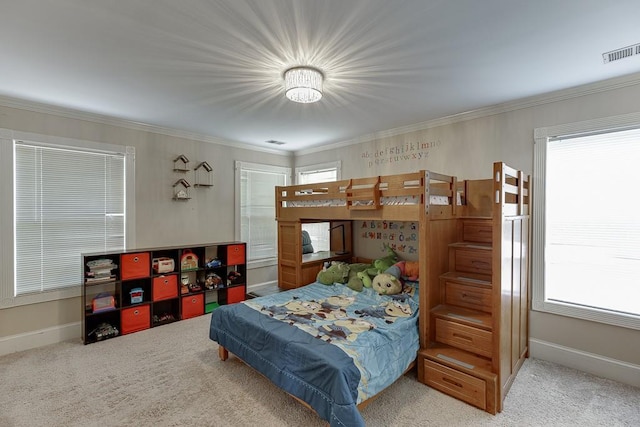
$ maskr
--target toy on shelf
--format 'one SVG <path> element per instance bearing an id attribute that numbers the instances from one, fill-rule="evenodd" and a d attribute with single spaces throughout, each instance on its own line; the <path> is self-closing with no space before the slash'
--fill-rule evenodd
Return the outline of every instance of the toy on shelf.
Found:
<path id="1" fill-rule="evenodd" d="M 164 257 L 158 258 L 153 258 L 152 262 L 152 266 L 155 273 L 160 274 L 169 273 L 174 271 L 175 267 L 174 261 L 172 258 Z"/>
<path id="2" fill-rule="evenodd" d="M 188 270 L 196 270 L 198 267 L 198 256 L 190 250 L 186 248 L 183 252 L 181 259 L 181 270 L 185 271 Z"/>
<path id="3" fill-rule="evenodd" d="M 206 259 L 206 264 L 205 264 L 207 268 L 213 268 L 220 267 L 222 264 L 222 262 L 217 258 Z"/>
<path id="4" fill-rule="evenodd" d="M 115 310 L 115 300 L 114 296 L 109 293 L 101 293 L 95 296 L 92 300 L 92 313 L 97 313 L 106 311 Z"/>
<path id="5" fill-rule="evenodd" d="M 143 301 L 143 297 L 144 291 L 142 288 L 138 287 L 137 288 L 133 288 L 129 293 L 130 294 L 131 304 L 135 304 L 142 303 Z"/>
<path id="6" fill-rule="evenodd" d="M 110 324 L 105 322 L 98 325 L 95 329 L 89 332 L 88 336 L 95 338 L 96 341 L 100 341 L 109 338 L 115 337 L 119 335 L 118 329 Z"/>
<path id="7" fill-rule="evenodd" d="M 212 272 L 207 274 L 205 281 L 205 288 L 209 290 L 215 289 L 219 289 L 223 284 L 222 278 L 218 275 Z"/>
<path id="8" fill-rule="evenodd" d="M 228 284 L 233 285 L 242 283 L 243 279 L 242 278 L 242 274 L 237 271 L 230 271 L 227 278 L 228 280 Z"/>

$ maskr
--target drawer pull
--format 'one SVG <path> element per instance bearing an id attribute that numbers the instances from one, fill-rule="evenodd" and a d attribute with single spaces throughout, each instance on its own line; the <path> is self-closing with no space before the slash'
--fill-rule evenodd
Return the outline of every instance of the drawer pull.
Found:
<path id="1" fill-rule="evenodd" d="M 134 310 L 133 314 L 137 316 L 139 314 L 139 310 L 135 309 L 137 310 Z"/>
<path id="2" fill-rule="evenodd" d="M 481 297 L 478 295 L 472 294 L 468 294 L 465 292 L 464 292 L 461 294 L 462 298 L 463 298 L 475 300 L 481 300 Z"/>
<path id="3" fill-rule="evenodd" d="M 489 267 L 489 263 L 481 261 L 473 261 L 471 262 L 472 266 L 473 266 L 477 268 L 487 268 Z"/>
<path id="4" fill-rule="evenodd" d="M 473 342 L 473 339 L 471 337 L 463 335 L 461 335 L 457 333 L 452 333 L 453 337 L 457 338 L 471 342 Z"/>
<path id="5" fill-rule="evenodd" d="M 462 384 L 447 377 L 444 377 L 443 375 L 442 379 L 443 381 L 453 385 L 459 388 L 462 388 L 463 386 Z"/>

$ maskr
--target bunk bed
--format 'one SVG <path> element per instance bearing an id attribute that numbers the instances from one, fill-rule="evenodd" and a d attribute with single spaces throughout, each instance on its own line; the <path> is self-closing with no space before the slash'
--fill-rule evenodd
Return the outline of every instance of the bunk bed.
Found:
<path id="1" fill-rule="evenodd" d="M 279 285 L 286 290 L 271 298 L 263 297 L 217 309 L 212 313 L 210 338 L 219 343 L 219 358 L 226 360 L 230 352 L 260 372 L 333 425 L 364 425 L 359 411 L 380 392 L 417 363 L 419 381 L 492 413 L 502 410 L 502 400 L 528 352 L 528 176 L 502 163 L 495 163 L 492 179 L 460 181 L 455 177 L 428 171 L 276 188 L 276 218 L 278 225 Z M 366 341 L 363 337 L 380 332 L 388 322 L 397 329 L 389 333 L 406 341 L 372 341 L 377 348 L 401 348 L 405 358 L 388 370 L 393 373 L 379 384 L 366 388 L 381 371 L 369 366 L 349 347 L 340 346 L 318 333 L 317 312 L 307 306 L 302 311 L 308 321 L 312 311 L 313 330 L 291 321 L 291 314 L 278 311 L 289 303 L 326 301 L 330 298 L 364 298 L 364 305 L 380 307 L 390 302 L 366 289 L 359 293 L 337 284 L 330 286 L 313 283 L 319 269 L 317 261 L 305 263 L 301 245 L 302 223 L 324 221 L 331 223 L 331 249 L 326 260 L 359 261 L 353 251 L 351 222 L 364 220 L 385 220 L 418 222 L 420 283 L 410 283 L 400 301 L 409 307 L 410 314 L 399 321 L 385 322 L 383 318 L 366 318 L 374 327 L 358 335 L 357 343 Z M 362 320 L 363 307 L 354 305 L 341 316 Z M 473 307 L 477 293 L 484 298 L 488 292 L 489 304 Z M 463 344 L 456 343 L 450 336 L 463 337 Z M 474 342 L 474 332 L 479 332 L 483 340 Z M 483 251 L 474 259 L 474 254 L 481 246 Z"/>

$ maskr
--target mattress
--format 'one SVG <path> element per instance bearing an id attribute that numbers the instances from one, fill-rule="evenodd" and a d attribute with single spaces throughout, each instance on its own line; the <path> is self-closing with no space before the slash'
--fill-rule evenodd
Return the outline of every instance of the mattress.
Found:
<path id="1" fill-rule="evenodd" d="M 311 200 L 289 201 L 286 202 L 286 207 L 333 207 L 346 206 L 346 199 L 326 199 L 322 200 Z M 382 197 L 380 200 L 380 204 L 384 206 L 399 205 L 415 205 L 420 203 L 420 198 L 417 196 L 392 196 L 388 197 Z M 449 203 L 448 197 L 444 196 L 430 196 L 430 205 L 448 205 Z M 368 205 L 372 205 L 374 201 L 358 201 L 354 202 L 354 206 Z"/>
<path id="2" fill-rule="evenodd" d="M 364 426 L 364 422 L 357 408 L 358 404 L 378 393 L 398 379 L 415 359 L 419 347 L 418 332 L 418 284 L 409 281 L 401 295 L 382 296 L 367 288 L 358 293 L 341 284 L 324 285 L 317 282 L 303 287 L 218 308 L 211 315 L 210 338 L 263 374 L 282 389 L 308 403 L 319 415 L 333 426 Z"/>

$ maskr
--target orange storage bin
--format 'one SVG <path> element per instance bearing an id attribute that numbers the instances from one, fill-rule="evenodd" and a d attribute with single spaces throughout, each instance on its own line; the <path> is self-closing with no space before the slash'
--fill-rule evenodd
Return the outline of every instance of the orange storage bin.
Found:
<path id="1" fill-rule="evenodd" d="M 122 334 L 126 334 L 135 332 L 150 328 L 150 305 L 142 305 L 124 309 L 121 310 L 121 324 Z"/>
<path id="2" fill-rule="evenodd" d="M 150 255 L 147 251 L 142 253 L 121 254 L 121 279 L 124 280 L 149 277 L 150 273 Z"/>
<path id="3" fill-rule="evenodd" d="M 186 319 L 199 316 L 204 314 L 204 296 L 205 295 L 201 294 L 187 296 L 182 298 L 182 314 L 181 318 Z"/>
<path id="4" fill-rule="evenodd" d="M 245 263 L 245 245 L 238 244 L 234 245 L 227 245 L 227 265 L 237 265 Z"/>
<path id="5" fill-rule="evenodd" d="M 238 286 L 234 287 L 231 287 L 227 289 L 227 302 L 228 304 L 237 303 L 245 300 L 246 298 L 245 293 L 245 286 Z"/>
<path id="6" fill-rule="evenodd" d="M 177 275 L 170 275 L 164 276 L 154 277 L 152 283 L 152 301 L 159 301 L 178 297 Z"/>

